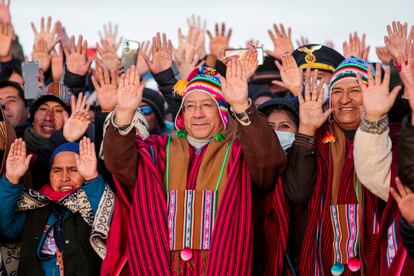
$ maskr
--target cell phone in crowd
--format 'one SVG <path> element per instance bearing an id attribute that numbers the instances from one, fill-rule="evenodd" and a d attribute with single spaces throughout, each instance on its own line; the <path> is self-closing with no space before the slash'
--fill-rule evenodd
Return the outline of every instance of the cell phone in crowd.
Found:
<path id="1" fill-rule="evenodd" d="M 39 87 L 39 81 L 38 77 L 39 73 L 39 65 L 38 61 L 24 61 L 26 62 L 22 62 L 22 71 L 24 82 L 24 93 L 25 99 L 30 100 L 32 100 L 38 98 L 41 94 L 41 90 Z"/>
<path id="2" fill-rule="evenodd" d="M 132 65 L 136 65 L 137 57 L 139 48 L 139 44 L 140 45 L 138 41 L 128 40 L 124 40 L 123 43 L 122 53 L 121 62 L 122 67 L 124 72 L 132 66 Z"/>
<path id="3" fill-rule="evenodd" d="M 240 48 L 236 49 L 226 49 L 224 53 L 225 58 L 228 58 L 233 56 L 237 56 L 240 58 L 245 54 L 246 54 L 249 49 L 250 48 Z M 257 59 L 258 65 L 262 65 L 263 63 L 264 56 L 263 55 L 263 49 L 262 47 L 258 47 L 256 48 L 257 54 Z"/>

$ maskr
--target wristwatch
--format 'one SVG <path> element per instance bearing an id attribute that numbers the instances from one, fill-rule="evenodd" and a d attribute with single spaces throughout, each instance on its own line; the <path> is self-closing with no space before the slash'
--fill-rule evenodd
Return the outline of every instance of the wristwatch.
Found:
<path id="1" fill-rule="evenodd" d="M 230 107 L 230 111 L 233 116 L 237 122 L 239 122 L 241 125 L 246 126 L 250 125 L 251 123 L 249 115 L 252 115 L 253 111 L 251 110 L 249 110 L 252 103 L 252 101 L 249 97 L 248 100 L 248 106 L 244 112 L 238 113 L 235 112 L 232 107 Z"/>

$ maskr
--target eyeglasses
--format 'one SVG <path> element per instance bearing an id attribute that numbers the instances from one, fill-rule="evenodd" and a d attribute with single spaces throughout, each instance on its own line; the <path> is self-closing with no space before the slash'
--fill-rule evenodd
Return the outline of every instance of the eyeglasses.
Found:
<path id="1" fill-rule="evenodd" d="M 153 113 L 154 112 L 152 108 L 149 106 L 144 106 L 139 108 L 138 107 L 138 111 L 144 115 L 149 115 Z"/>
<path id="2" fill-rule="evenodd" d="M 211 113 L 217 110 L 217 105 L 213 102 L 209 103 L 204 103 L 198 106 L 193 103 L 188 103 L 184 104 L 183 109 L 184 112 L 191 114 L 193 114 L 196 110 L 198 107 L 204 113 Z"/>

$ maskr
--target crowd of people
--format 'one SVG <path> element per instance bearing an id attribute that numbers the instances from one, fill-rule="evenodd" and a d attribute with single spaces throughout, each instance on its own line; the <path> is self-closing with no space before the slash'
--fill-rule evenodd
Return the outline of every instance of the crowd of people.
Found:
<path id="1" fill-rule="evenodd" d="M 0 275 L 346 275 L 413 275 L 414 264 L 414 118 L 411 114 L 414 109 L 414 26 L 396 21 L 384 27 L 384 47 L 375 48 L 380 63 L 368 60 L 370 46 L 365 43 L 365 34 L 353 33 L 343 42 L 341 54 L 332 43 L 311 43 L 304 37 L 294 47 L 291 28 L 278 23 L 268 30 L 274 49 L 265 51 L 262 64 L 259 41 L 249 41 L 241 54 L 228 56 L 225 49 L 231 49 L 231 30 L 222 22 L 209 31 L 200 17 L 189 17 L 187 34 L 178 29 L 178 44 L 174 46 L 165 33 L 156 33 L 152 40 L 140 43 L 135 64 L 126 69 L 118 53 L 123 41 L 117 38 L 117 26 L 106 25 L 100 41 L 92 48 L 82 35 L 69 37 L 62 23 L 47 17 L 32 25 L 34 35 L 33 50 L 29 59 L 38 65 L 37 80 L 40 94 L 33 98 L 22 66 L 27 60 L 14 30 L 10 14 L 10 1 L 2 0 L 0 4 Z"/>

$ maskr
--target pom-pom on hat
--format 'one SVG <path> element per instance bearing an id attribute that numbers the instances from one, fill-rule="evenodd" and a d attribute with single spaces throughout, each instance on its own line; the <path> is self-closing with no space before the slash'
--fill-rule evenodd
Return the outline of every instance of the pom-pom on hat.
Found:
<path id="1" fill-rule="evenodd" d="M 195 92 L 203 92 L 209 94 L 217 105 L 221 119 L 223 123 L 224 129 L 226 129 L 229 122 L 228 105 L 222 93 L 221 88 L 221 83 L 219 78 L 220 74 L 214 68 L 203 66 L 196 68 L 188 75 L 187 80 L 182 80 L 178 81 L 174 88 L 174 93 L 175 93 L 183 97 L 181 105 L 179 110 L 175 119 L 175 125 L 176 129 L 181 130 L 185 130 L 184 122 L 182 116 L 184 103 L 186 98 L 190 93 Z"/>

